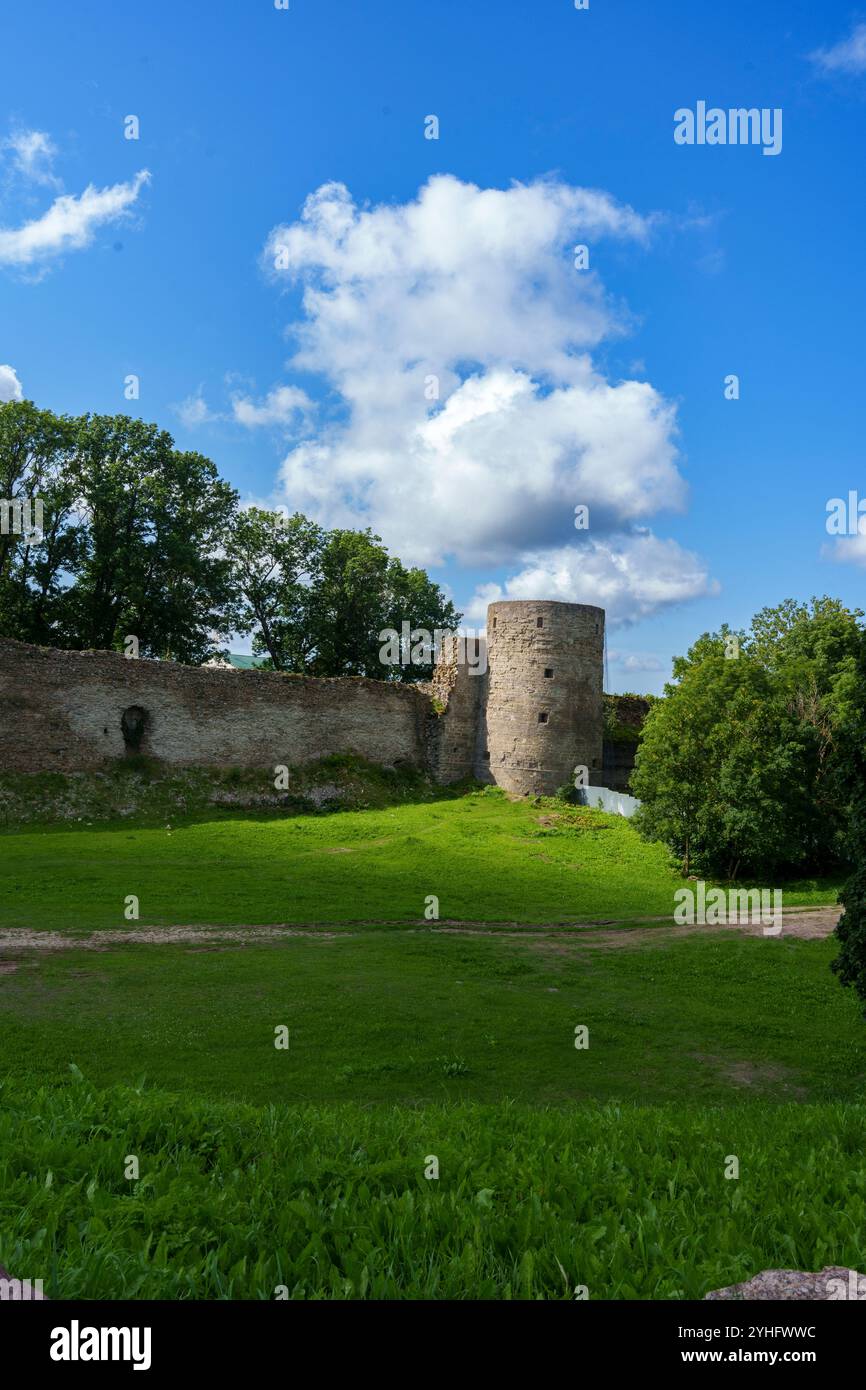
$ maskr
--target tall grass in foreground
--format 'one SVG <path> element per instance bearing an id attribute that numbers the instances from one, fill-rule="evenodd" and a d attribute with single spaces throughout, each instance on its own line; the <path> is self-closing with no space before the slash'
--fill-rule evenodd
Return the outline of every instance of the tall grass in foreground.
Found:
<path id="1" fill-rule="evenodd" d="M 282 1285 L 290 1298 L 572 1298 L 577 1285 L 587 1285 L 590 1298 L 693 1298 L 773 1265 L 813 1269 L 829 1263 L 866 1268 L 866 1107 L 842 1104 L 705 1109 L 598 1107 L 538 1110 L 512 1104 L 363 1109 L 355 1105 L 264 1107 L 187 1100 L 138 1088 L 94 1089 L 78 1074 L 65 1086 L 37 1089 L 19 1081 L 0 1085 L 0 1262 L 21 1278 L 42 1278 L 51 1298 L 271 1299 Z M 724 1179 L 727 1156 L 739 1156 L 740 1179 Z M 123 1177 L 129 1155 L 140 1159 L 139 1181 Z M 438 1181 L 423 1176 L 430 1155 L 439 1160 Z"/>

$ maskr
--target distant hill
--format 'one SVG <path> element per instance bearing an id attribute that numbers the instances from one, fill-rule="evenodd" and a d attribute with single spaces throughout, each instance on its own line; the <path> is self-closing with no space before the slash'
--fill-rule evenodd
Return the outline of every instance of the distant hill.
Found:
<path id="1" fill-rule="evenodd" d="M 226 660 L 219 658 L 214 658 L 204 664 L 209 666 L 228 667 L 233 669 L 242 670 L 258 669 L 263 665 L 266 658 L 245 654 L 229 653 Z"/>

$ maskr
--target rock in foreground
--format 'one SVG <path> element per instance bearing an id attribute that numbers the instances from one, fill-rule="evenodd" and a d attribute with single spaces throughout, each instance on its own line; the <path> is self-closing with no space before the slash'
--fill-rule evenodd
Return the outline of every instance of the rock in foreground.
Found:
<path id="1" fill-rule="evenodd" d="M 763 1271 L 747 1281 L 707 1293 L 704 1300 L 866 1300 L 866 1276 L 844 1267 L 826 1267 L 817 1273 L 788 1270 L 771 1270 Z"/>

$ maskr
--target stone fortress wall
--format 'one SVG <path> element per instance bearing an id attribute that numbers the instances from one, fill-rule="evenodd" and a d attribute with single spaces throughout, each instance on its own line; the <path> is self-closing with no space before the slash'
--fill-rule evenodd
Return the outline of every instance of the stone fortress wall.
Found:
<path id="1" fill-rule="evenodd" d="M 440 744 L 444 781 L 471 775 L 519 794 L 553 794 L 560 786 L 574 782 L 575 767 L 586 766 L 590 784 L 598 784 L 602 772 L 604 610 L 591 606 L 549 601 L 502 601 L 488 606 L 486 676 L 446 655 L 438 664 L 433 683 L 434 694 L 444 706 L 449 727 Z"/>
<path id="2" fill-rule="evenodd" d="M 0 640 L 0 770 L 24 772 L 94 771 L 136 752 L 175 766 L 236 767 L 302 765 L 335 753 L 354 752 L 382 765 L 426 764 L 426 719 L 430 703 L 411 686 L 363 679 L 320 679 L 255 671 L 247 672 L 181 665 L 175 662 L 128 659 L 118 653 L 63 651 Z"/>
<path id="3" fill-rule="evenodd" d="M 352 752 L 384 766 L 411 763 L 445 785 L 472 776 L 519 794 L 551 794 L 574 778 L 574 768 L 585 764 L 592 784 L 602 778 L 602 692 L 604 613 L 599 607 L 552 602 L 514 601 L 489 605 L 486 664 L 461 661 L 460 643 L 446 642 L 431 683 L 412 685 L 358 678 L 328 679 L 130 659 L 113 652 L 58 651 L 0 639 L 0 772 L 94 772 L 136 752 L 175 767 L 301 766 L 331 754 Z"/>

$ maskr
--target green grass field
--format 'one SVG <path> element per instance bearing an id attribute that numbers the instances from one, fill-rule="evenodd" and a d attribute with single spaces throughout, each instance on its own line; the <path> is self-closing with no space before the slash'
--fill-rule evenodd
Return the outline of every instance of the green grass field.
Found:
<path id="1" fill-rule="evenodd" d="M 165 1090 L 258 1103 L 347 1101 L 416 1104 L 511 1098 L 530 1104 L 566 1104 L 580 1101 L 675 1102 L 682 1098 L 714 1104 L 751 1099 L 854 1100 L 866 1096 L 866 1032 L 854 997 L 841 989 L 829 970 L 835 942 L 741 938 L 734 932 L 611 949 L 549 934 L 469 936 L 394 930 L 300 937 L 265 946 L 129 946 L 101 952 L 77 950 L 28 956 L 13 975 L 0 976 L 0 1074 L 41 1082 L 64 1080 L 72 1061 L 97 1085 L 146 1080 Z M 576 1050 L 574 1028 L 589 1028 L 589 1048 Z M 275 1028 L 289 1029 L 289 1048 L 274 1048 Z"/>
<path id="2" fill-rule="evenodd" d="M 39 827 L 4 834 L 0 878 L 0 926 L 85 930 L 125 926 L 124 903 L 129 894 L 139 897 L 141 923 L 253 924 L 376 921 L 384 923 L 423 918 L 426 897 L 438 896 L 441 918 L 478 921 L 555 922 L 671 917 L 680 878 L 663 846 L 645 843 L 624 819 L 547 800 L 540 807 L 491 789 L 453 798 L 366 811 L 338 812 L 324 816 L 238 816 L 157 826 L 116 823 L 106 827 Z M 835 901 L 837 883 L 785 884 L 785 903 Z"/>
<path id="3" fill-rule="evenodd" d="M 22 1277 L 43 1278 L 49 1297 L 119 1298 L 571 1298 L 585 1284 L 591 1298 L 692 1298 L 770 1266 L 866 1265 L 866 1028 L 855 1000 L 830 973 L 835 941 L 759 937 L 726 929 L 676 938 L 667 930 L 678 876 L 662 847 L 644 844 L 625 821 L 548 802 L 537 805 L 490 791 L 317 816 L 222 815 L 163 824 L 23 828 L 0 837 L 0 927 L 63 933 L 65 950 L 0 943 L 0 1261 Z M 194 927 L 182 941 L 150 945 L 105 933 L 182 924 Z M 785 904 L 834 902 L 836 883 L 785 885 Z M 314 922 L 318 927 L 266 941 L 244 926 Z M 441 923 L 424 921 L 425 897 L 439 896 Z M 242 929 L 223 941 L 201 934 L 207 924 Z M 140 921 L 123 917 L 127 894 L 140 897 Z M 577 1026 L 589 1028 L 589 1047 L 574 1047 Z M 723 1176 L 730 1155 L 741 1163 L 738 1179 Z M 139 1178 L 124 1176 L 130 1155 L 139 1161 Z M 275 1030 L 285 1027 L 289 1047 L 275 1048 Z M 424 1177 L 435 1154 L 440 1178 Z M 446 919 L 479 925 L 449 930 Z"/>
<path id="4" fill-rule="evenodd" d="M 572 1107 L 550 1111 L 509 1104 L 387 1108 L 298 1106 L 256 1108 L 126 1090 L 94 1091 L 82 1080 L 46 1091 L 7 1081 L 0 1089 L 0 1260 L 32 1277 L 42 1274 L 50 1298 L 573 1298 L 581 1285 L 590 1298 L 693 1298 L 770 1266 L 815 1269 L 834 1263 L 862 1269 L 866 1258 L 866 1111 L 847 1105 L 713 1108 Z M 739 1178 L 725 1178 L 733 1155 L 740 1161 Z M 139 1178 L 127 1179 L 130 1156 L 139 1161 Z"/>

